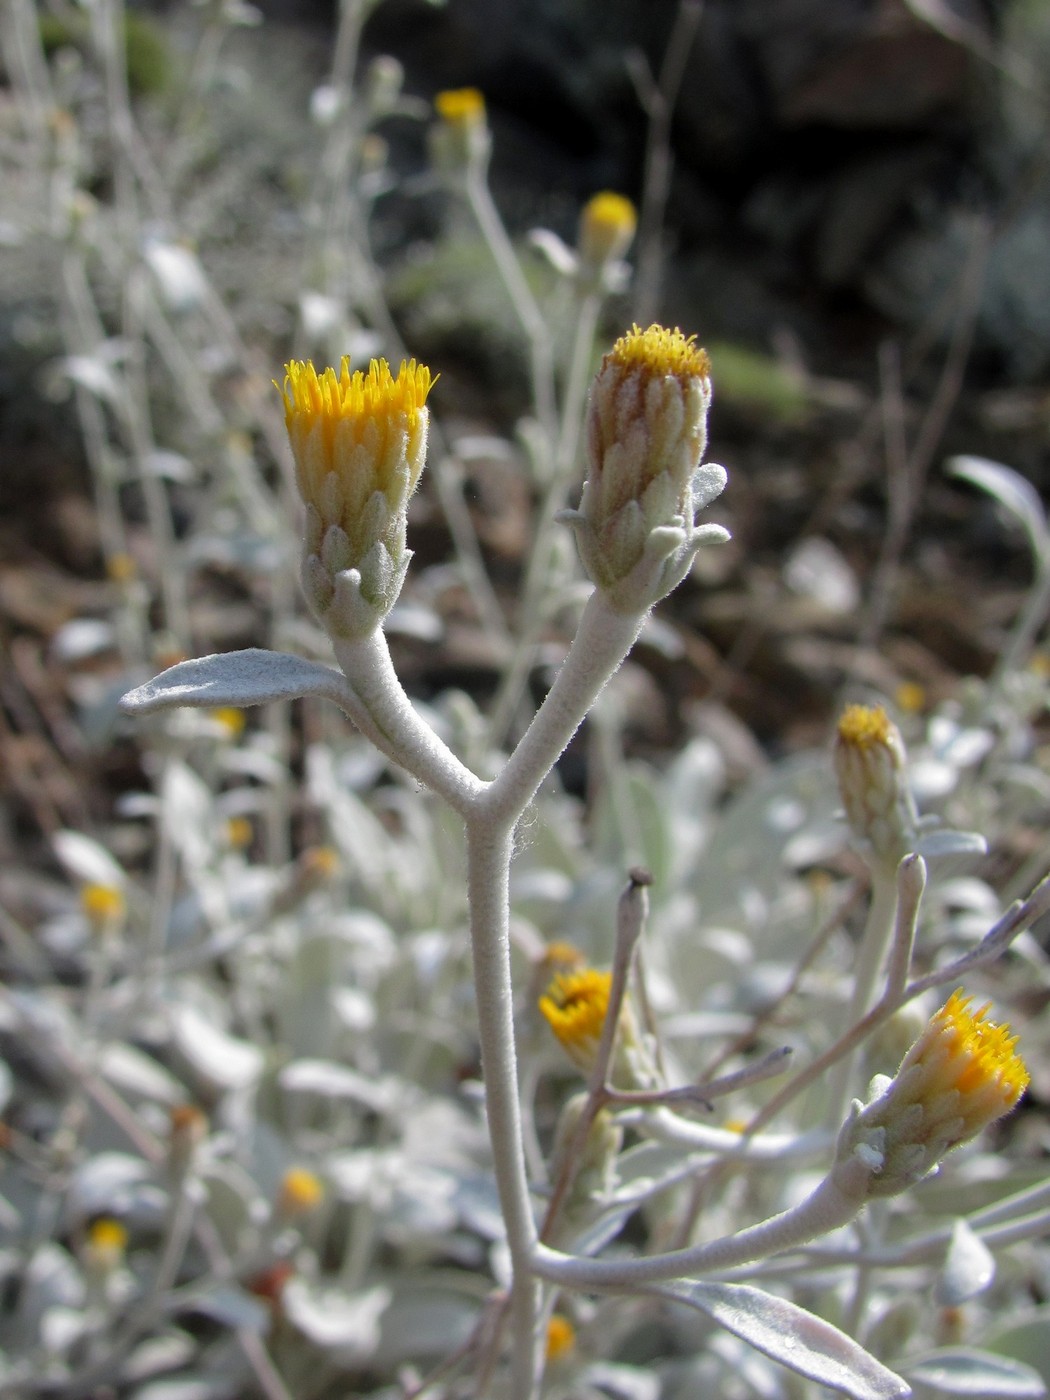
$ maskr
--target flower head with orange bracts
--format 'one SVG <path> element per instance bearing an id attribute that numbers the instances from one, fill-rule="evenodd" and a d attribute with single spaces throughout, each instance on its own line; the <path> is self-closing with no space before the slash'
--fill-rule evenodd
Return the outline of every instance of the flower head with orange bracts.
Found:
<path id="1" fill-rule="evenodd" d="M 893 1080 L 876 1080 L 876 1097 L 866 1106 L 856 1105 L 840 1136 L 837 1160 L 859 1159 L 873 1170 L 868 1195 L 885 1196 L 899 1193 L 927 1174 L 948 1151 L 967 1141 L 1015 1107 L 1029 1081 L 1028 1071 L 1016 1048 L 1017 1038 L 1008 1027 L 987 1020 L 988 1005 L 972 1011 L 970 998 L 959 989 L 933 1017 L 904 1058 Z"/>
<path id="2" fill-rule="evenodd" d="M 407 504 L 425 464 L 428 418 L 426 400 L 433 383 L 428 367 L 404 361 L 395 377 L 384 359 L 372 361 L 367 372 L 350 371 L 349 359 L 344 356 L 338 373 L 331 366 L 319 374 L 311 362 L 292 361 L 287 365 L 283 389 L 286 424 L 295 460 L 297 485 L 307 509 L 303 558 L 303 581 L 308 600 L 323 624 L 339 637 L 363 637 L 378 626 L 398 597 L 410 556 L 406 548 Z"/>

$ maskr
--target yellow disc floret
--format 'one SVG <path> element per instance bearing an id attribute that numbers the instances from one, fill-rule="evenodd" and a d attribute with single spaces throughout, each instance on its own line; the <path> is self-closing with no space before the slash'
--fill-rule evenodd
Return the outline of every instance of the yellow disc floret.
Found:
<path id="1" fill-rule="evenodd" d="M 884 708 L 880 706 L 871 707 L 860 704 L 851 704 L 846 707 L 838 723 L 838 736 L 844 743 L 861 748 L 869 748 L 875 745 L 887 745 L 891 742 L 892 728 L 891 722 Z"/>
<path id="2" fill-rule="evenodd" d="M 671 330 L 654 323 L 643 332 L 636 324 L 615 342 L 604 362 L 617 365 L 626 370 L 638 369 L 653 377 L 672 376 L 679 379 L 706 378 L 710 376 L 710 361 L 706 351 L 696 344 L 696 335 L 687 336 L 676 327 Z"/>
<path id="3" fill-rule="evenodd" d="M 998 1025 L 986 1020 L 989 1003 L 974 1011 L 970 1010 L 972 999 L 957 990 L 932 1019 L 927 1033 L 935 1040 L 940 1039 L 949 1052 L 944 1068 L 945 1084 L 963 1095 L 963 1101 L 990 1091 L 1002 1103 L 1002 1114 L 1014 1107 L 1029 1083 L 1027 1067 L 1015 1049 L 1018 1037 L 1011 1034 L 1008 1024 Z"/>

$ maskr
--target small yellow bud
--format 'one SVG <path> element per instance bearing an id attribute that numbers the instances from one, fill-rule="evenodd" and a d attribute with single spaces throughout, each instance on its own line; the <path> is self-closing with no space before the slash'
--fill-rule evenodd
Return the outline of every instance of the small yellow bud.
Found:
<path id="1" fill-rule="evenodd" d="M 137 575 L 137 565 L 135 560 L 130 554 L 123 552 L 118 552 L 107 557 L 105 564 L 106 574 L 110 581 L 120 584 L 130 583 Z"/>
<path id="2" fill-rule="evenodd" d="M 919 714 L 926 708 L 927 696 L 925 688 L 919 683 L 912 681 L 903 681 L 898 686 L 895 693 L 895 700 L 898 707 L 904 714 Z"/>
<path id="3" fill-rule="evenodd" d="M 585 205 L 581 214 L 578 238 L 578 248 L 581 258 L 592 267 L 600 267 L 611 261 L 622 258 L 631 244 L 637 225 L 637 212 L 632 202 L 623 195 L 607 191 L 594 195 Z"/>
<path id="4" fill-rule="evenodd" d="M 85 916 L 96 931 L 112 929 L 122 923 L 126 913 L 126 901 L 123 891 L 119 887 L 98 883 L 87 883 L 80 888 L 80 905 Z"/>
<path id="5" fill-rule="evenodd" d="M 837 1161 L 859 1160 L 872 1170 L 869 1196 L 896 1195 L 926 1175 L 951 1149 L 969 1140 L 1016 1105 L 1029 1081 L 1027 1068 L 1015 1049 L 1017 1039 L 1006 1025 L 997 1025 L 986 1019 L 988 1006 L 971 1011 L 971 999 L 958 989 L 930 1021 L 905 1056 L 897 1072 L 866 1107 L 858 1107 L 840 1134 Z"/>
<path id="6" fill-rule="evenodd" d="M 334 635 L 359 639 L 376 629 L 398 597 L 411 553 L 406 549 L 407 503 L 418 482 L 425 461 L 428 417 L 425 401 L 433 383 L 428 367 L 403 361 L 395 378 L 385 360 L 373 360 L 367 372 L 351 371 L 345 356 L 338 374 L 331 367 L 318 374 L 311 362 L 289 362 L 284 383 L 285 420 L 295 460 L 298 489 L 307 508 L 302 580 L 311 607 Z"/>
<path id="7" fill-rule="evenodd" d="M 253 825 L 249 818 L 242 816 L 234 816 L 227 820 L 225 829 L 227 842 L 233 850 L 243 850 L 250 846 L 253 836 Z"/>
<path id="8" fill-rule="evenodd" d="M 300 854 L 297 870 L 297 886 L 303 889 L 310 889 L 330 881 L 338 874 L 340 867 L 339 853 L 332 846 L 322 845 L 307 848 Z"/>
<path id="9" fill-rule="evenodd" d="M 110 1272 L 122 1263 L 126 1250 L 128 1239 L 128 1232 L 124 1225 L 116 1219 L 105 1217 L 94 1220 L 88 1230 L 85 1243 L 85 1263 L 103 1273 Z"/>
<path id="10" fill-rule="evenodd" d="M 546 1361 L 555 1363 L 563 1359 L 575 1349 L 576 1339 L 576 1331 L 570 1319 L 562 1313 L 553 1313 L 549 1320 L 547 1329 L 546 1352 Z"/>
<path id="11" fill-rule="evenodd" d="M 320 1179 L 312 1172 L 305 1168 L 297 1167 L 287 1170 L 282 1180 L 276 1204 L 277 1213 L 286 1218 L 294 1218 L 310 1213 L 318 1207 L 324 1198 L 324 1186 Z"/>
<path id="12" fill-rule="evenodd" d="M 466 87 L 460 89 L 444 90 L 436 94 L 434 101 L 435 110 L 443 122 L 456 127 L 466 127 L 484 124 L 486 117 L 486 107 L 483 94 L 475 87 Z"/>
<path id="13" fill-rule="evenodd" d="M 211 716 L 227 738 L 234 742 L 240 738 L 246 727 L 246 716 L 242 709 L 234 707 L 219 707 L 210 711 Z"/>
<path id="14" fill-rule="evenodd" d="M 708 357 L 691 336 L 655 325 L 642 332 L 636 325 L 613 345 L 593 383 L 587 418 L 588 475 L 578 511 L 565 516 L 576 528 L 580 554 L 588 573 L 617 611 L 643 611 L 679 584 L 687 572 L 697 548 L 706 540 L 727 538 L 719 526 L 694 526 L 695 512 L 709 504 L 725 487 L 724 469 L 701 462 L 706 442 L 706 422 L 711 393 Z"/>
<path id="15" fill-rule="evenodd" d="M 430 134 L 431 155 L 438 170 L 451 174 L 472 169 L 481 170 L 490 155 L 491 143 L 484 97 L 477 88 L 468 87 L 460 89 L 442 91 L 435 96 L 434 105 L 439 121 Z"/>
<path id="16" fill-rule="evenodd" d="M 175 1175 L 180 1175 L 188 1169 L 200 1144 L 204 1141 L 208 1132 L 208 1119 L 202 1110 L 189 1102 L 173 1106 L 170 1111 L 169 1163 Z"/>
<path id="17" fill-rule="evenodd" d="M 878 858 L 895 865 L 914 845 L 916 812 L 907 784 L 905 747 L 900 733 L 883 708 L 853 704 L 846 707 L 839 721 L 833 752 L 833 760 L 840 793 L 850 827 L 858 838 L 867 843 Z"/>

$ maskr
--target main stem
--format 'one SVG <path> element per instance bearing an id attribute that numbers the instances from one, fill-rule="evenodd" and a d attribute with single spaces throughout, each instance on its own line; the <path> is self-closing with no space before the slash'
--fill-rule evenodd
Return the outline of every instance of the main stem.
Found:
<path id="1" fill-rule="evenodd" d="M 511 981 L 509 926 L 509 876 L 513 822 L 493 823 L 484 816 L 467 820 L 468 886 L 473 967 L 486 1108 L 497 1186 L 513 1270 L 511 1289 L 512 1363 L 512 1394 L 515 1400 L 528 1400 L 535 1394 L 539 1375 L 539 1285 L 533 1280 L 531 1264 L 537 1237 L 527 1182 L 520 1110 Z"/>

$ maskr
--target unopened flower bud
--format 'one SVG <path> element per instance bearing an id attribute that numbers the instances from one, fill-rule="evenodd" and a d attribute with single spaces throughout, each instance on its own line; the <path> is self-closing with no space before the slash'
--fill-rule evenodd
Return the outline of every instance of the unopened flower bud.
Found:
<path id="1" fill-rule="evenodd" d="M 324 1199 L 324 1186 L 320 1179 L 312 1172 L 305 1168 L 297 1167 L 287 1170 L 282 1179 L 276 1203 L 276 1212 L 285 1219 L 297 1218 L 313 1212 Z"/>
<path id="2" fill-rule="evenodd" d="M 866 1107 L 857 1102 L 838 1139 L 836 1170 L 863 1164 L 870 1173 L 865 1193 L 871 1197 L 895 1195 L 919 1181 L 953 1148 L 969 1140 L 1016 1105 L 1029 1081 L 1027 1068 L 1015 1049 L 1017 1039 L 1007 1027 L 986 1020 L 987 1006 L 971 1012 L 971 999 L 959 991 L 933 1016 L 892 1079 L 875 1078 L 876 1095 Z"/>
<path id="3" fill-rule="evenodd" d="M 547 1362 L 556 1364 L 570 1355 L 574 1351 L 576 1343 L 576 1331 L 572 1322 L 565 1314 L 556 1312 L 552 1314 L 548 1322 L 545 1354 Z"/>
<path id="4" fill-rule="evenodd" d="M 406 548 L 407 505 L 425 463 L 428 416 L 425 401 L 433 382 L 428 367 L 405 361 L 394 378 L 385 360 L 372 360 L 367 374 L 351 370 L 344 356 L 339 373 L 329 367 L 319 375 L 311 362 L 289 362 L 283 388 L 286 422 L 295 460 L 297 485 L 307 508 L 302 574 L 307 599 L 320 621 L 335 638 L 360 639 L 375 631 L 398 598 L 411 554 Z"/>
<path id="5" fill-rule="evenodd" d="M 700 544 L 729 537 L 720 526 L 695 526 L 694 516 L 723 490 L 727 477 L 720 465 L 700 464 L 706 443 L 706 422 L 711 393 L 708 357 L 692 337 L 654 325 L 643 332 L 636 326 L 619 339 L 604 359 L 592 387 L 587 420 L 588 474 L 578 511 L 563 516 L 576 530 L 580 554 L 587 572 L 616 610 L 627 613 L 644 611 L 682 582 Z"/>
<path id="6" fill-rule="evenodd" d="M 102 1276 L 110 1274 L 124 1261 L 128 1239 L 128 1231 L 120 1221 L 110 1217 L 102 1217 L 94 1221 L 88 1229 L 84 1245 L 83 1258 L 84 1265 L 91 1273 Z"/>
<path id="7" fill-rule="evenodd" d="M 565 1204 L 567 1221 L 580 1211 L 588 1209 L 595 1198 L 604 1196 L 613 1182 L 616 1164 L 623 1142 L 623 1130 L 611 1113 L 604 1108 L 595 1114 L 589 1126 L 585 1142 L 579 1147 L 577 1137 L 581 1116 L 588 1109 L 588 1095 L 582 1092 L 570 1098 L 560 1112 L 551 1153 L 551 1171 L 554 1178 L 559 1177 L 566 1164 L 569 1153 L 575 1150 L 579 1153 L 573 1164 L 573 1188 Z"/>
<path id="8" fill-rule="evenodd" d="M 118 931 L 125 921 L 127 905 L 124 892 L 118 885 L 90 882 L 83 885 L 80 890 L 80 906 L 94 932 L 106 934 Z"/>
<path id="9" fill-rule="evenodd" d="M 434 97 L 434 105 L 439 121 L 432 126 L 429 137 L 432 160 L 436 168 L 443 173 L 453 175 L 471 170 L 482 171 L 492 150 L 484 97 L 478 89 L 469 87 L 440 92 Z"/>
<path id="10" fill-rule="evenodd" d="M 907 784 L 905 747 L 900 733 L 883 708 L 854 704 L 847 706 L 839 722 L 833 752 L 834 767 L 847 819 L 854 835 L 867 844 L 878 858 L 895 866 L 914 846 L 917 815 Z"/>
<path id="11" fill-rule="evenodd" d="M 608 263 L 622 258 L 631 244 L 637 225 L 637 212 L 633 203 L 623 195 L 606 191 L 592 196 L 584 206 L 580 219 L 577 248 L 583 262 L 593 269 L 600 269 Z"/>
<path id="12" fill-rule="evenodd" d="M 364 79 L 364 95 L 369 111 L 374 117 L 384 115 L 392 111 L 400 97 L 404 81 L 404 69 L 400 61 L 391 55 L 381 54 L 373 58 L 367 68 Z"/>

